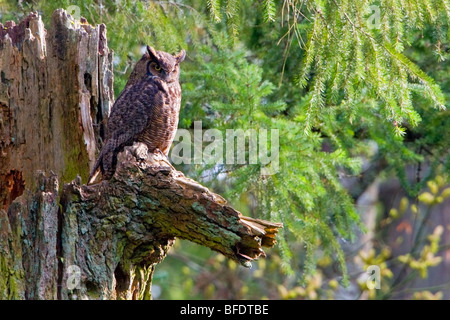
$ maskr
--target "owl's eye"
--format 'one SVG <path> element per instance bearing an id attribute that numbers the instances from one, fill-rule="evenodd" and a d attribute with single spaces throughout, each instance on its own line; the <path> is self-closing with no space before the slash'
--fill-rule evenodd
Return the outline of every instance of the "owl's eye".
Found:
<path id="1" fill-rule="evenodd" d="M 160 67 L 157 63 L 154 67 L 156 71 L 161 71 L 161 65 Z"/>

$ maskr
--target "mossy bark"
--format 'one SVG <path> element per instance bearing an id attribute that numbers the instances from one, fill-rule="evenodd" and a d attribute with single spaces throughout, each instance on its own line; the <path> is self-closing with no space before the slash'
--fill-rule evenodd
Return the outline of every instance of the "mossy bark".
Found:
<path id="1" fill-rule="evenodd" d="M 226 204 L 225 200 L 167 165 L 166 160 L 148 153 L 144 145 L 138 143 L 119 154 L 117 171 L 111 180 L 88 186 L 82 184 L 94 162 L 112 101 L 112 54 L 107 46 L 105 25 L 92 27 L 84 21 L 76 21 L 63 10 L 58 10 L 53 14 L 51 27 L 46 31 L 38 14 L 32 13 L 18 25 L 11 23 L 0 25 L 0 270 L 0 299 L 149 299 L 151 282 L 156 265 L 163 260 L 176 237 L 187 239 L 210 248 L 246 266 L 254 259 L 265 255 L 262 246 L 272 247 L 280 224 L 245 217 Z"/>

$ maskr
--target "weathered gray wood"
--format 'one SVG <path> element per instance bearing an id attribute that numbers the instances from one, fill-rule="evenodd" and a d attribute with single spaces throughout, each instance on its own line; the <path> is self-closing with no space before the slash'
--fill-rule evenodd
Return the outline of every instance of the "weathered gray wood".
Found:
<path id="1" fill-rule="evenodd" d="M 95 162 L 100 130 L 113 102 L 113 92 L 112 53 L 108 48 L 106 38 L 106 29 L 104 25 L 93 26 L 73 19 L 63 10 L 58 10 L 53 14 L 50 29 L 45 30 L 41 17 L 36 13 L 32 13 L 16 26 L 12 21 L 0 26 L 0 68 L 1 74 L 0 91 L 0 204 L 4 209 L 27 187 L 33 190 L 35 186 L 34 174 L 37 170 L 52 171 L 65 182 L 71 181 L 78 174 L 87 180 L 90 165 Z"/>
<path id="2" fill-rule="evenodd" d="M 27 190 L 9 206 L 8 213 L 4 210 L 0 210 L 0 299 L 57 299 L 58 262 L 57 251 L 58 213 L 59 209 L 58 196 L 58 182 L 55 175 L 47 177 L 41 172 L 36 174 L 37 191 L 33 193 Z"/>

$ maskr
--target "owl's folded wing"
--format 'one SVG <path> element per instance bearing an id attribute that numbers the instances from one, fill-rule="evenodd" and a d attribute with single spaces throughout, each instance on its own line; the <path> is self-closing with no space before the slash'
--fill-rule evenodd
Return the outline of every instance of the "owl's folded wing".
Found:
<path id="1" fill-rule="evenodd" d="M 100 170 L 106 179 L 109 179 L 114 173 L 116 165 L 117 154 L 126 146 L 131 144 L 136 141 L 143 131 L 151 124 L 151 120 L 155 115 L 155 111 L 162 107 L 166 102 L 165 96 L 161 91 L 155 81 L 148 77 L 125 89 L 120 95 L 112 107 L 111 113 L 108 119 L 107 130 L 107 137 L 101 152 L 92 170 L 88 181 L 89 184 L 93 183 Z"/>

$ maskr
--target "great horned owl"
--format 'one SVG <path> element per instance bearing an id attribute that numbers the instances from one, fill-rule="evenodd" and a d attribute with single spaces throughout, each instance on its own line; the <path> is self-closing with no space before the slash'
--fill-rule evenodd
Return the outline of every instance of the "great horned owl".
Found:
<path id="1" fill-rule="evenodd" d="M 181 100 L 181 88 L 179 82 L 179 65 L 185 58 L 185 50 L 175 55 L 156 50 L 147 45 L 147 51 L 135 66 L 125 87 L 113 105 L 107 124 L 107 133 L 102 150 L 91 172 L 88 183 L 93 183 L 101 170 L 104 181 L 110 179 L 114 174 L 117 162 L 117 155 L 126 145 L 131 145 L 135 142 L 141 142 L 146 144 L 149 152 L 160 151 L 167 156 L 177 130 Z"/>

